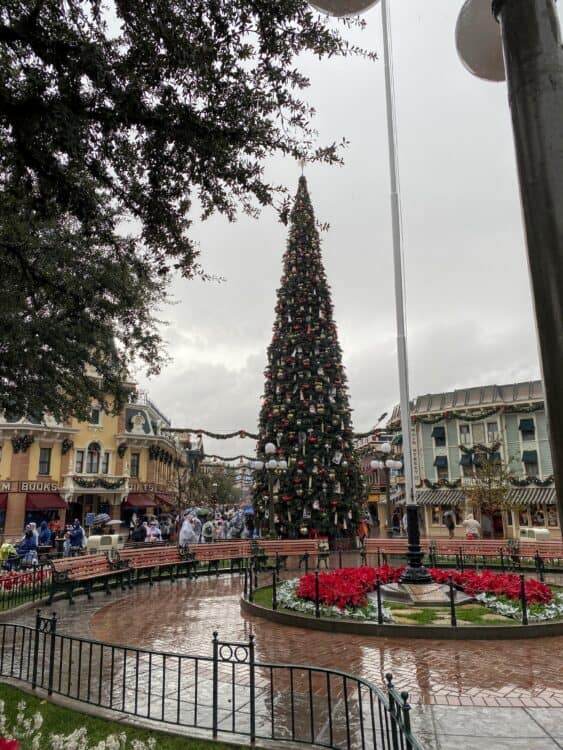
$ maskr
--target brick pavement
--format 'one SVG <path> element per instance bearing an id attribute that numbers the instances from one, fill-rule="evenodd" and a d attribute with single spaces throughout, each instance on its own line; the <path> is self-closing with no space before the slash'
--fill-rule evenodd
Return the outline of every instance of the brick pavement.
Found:
<path id="1" fill-rule="evenodd" d="M 100 593 L 90 602 L 80 598 L 72 609 L 65 601 L 55 605 L 61 619 L 59 626 L 61 632 L 80 634 L 111 642 L 202 655 L 210 654 L 212 633 L 216 628 L 223 640 L 246 640 L 252 631 L 257 640 L 257 659 L 269 662 L 302 663 L 346 671 L 370 680 L 379 687 L 383 684 L 385 673 L 392 672 L 396 686 L 408 690 L 412 703 L 451 706 L 563 707 L 563 637 L 508 641 L 448 641 L 395 639 L 325 633 L 274 624 L 257 617 L 243 615 L 240 611 L 241 578 L 225 576 L 194 581 L 164 582 L 151 587 L 143 586 L 124 596 L 116 595 L 109 601 Z"/>

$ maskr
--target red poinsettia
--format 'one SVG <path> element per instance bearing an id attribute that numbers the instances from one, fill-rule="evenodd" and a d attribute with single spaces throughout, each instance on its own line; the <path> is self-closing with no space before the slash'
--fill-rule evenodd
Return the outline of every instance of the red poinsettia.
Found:
<path id="1" fill-rule="evenodd" d="M 447 583 L 451 575 L 454 583 L 465 591 L 468 595 L 473 596 L 479 593 L 485 593 L 497 596 L 503 596 L 516 601 L 520 598 L 520 576 L 512 573 L 495 573 L 489 570 L 479 572 L 471 570 L 462 572 L 453 570 L 432 569 L 429 571 L 436 583 Z M 533 579 L 525 579 L 525 585 L 526 599 L 529 604 L 549 604 L 552 600 L 554 592 L 545 584 Z"/>
<path id="2" fill-rule="evenodd" d="M 375 589 L 377 576 L 382 583 L 397 581 L 403 568 L 392 568 L 386 565 L 376 569 L 368 567 L 338 569 L 330 572 L 319 573 L 319 603 L 329 606 L 337 606 L 341 611 L 349 607 L 362 607 L 367 605 L 367 593 Z M 298 597 L 315 602 L 315 574 L 307 574 L 301 578 L 296 592 Z"/>
<path id="3" fill-rule="evenodd" d="M 19 750 L 20 747 L 18 739 L 12 739 L 0 738 L 0 750 Z"/>

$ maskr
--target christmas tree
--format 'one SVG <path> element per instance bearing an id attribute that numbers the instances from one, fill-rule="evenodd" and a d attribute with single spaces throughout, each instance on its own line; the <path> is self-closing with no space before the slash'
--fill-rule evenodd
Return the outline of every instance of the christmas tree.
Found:
<path id="1" fill-rule="evenodd" d="M 266 464 L 255 472 L 254 505 L 257 518 L 261 528 L 290 538 L 311 535 L 350 536 L 355 533 L 364 493 L 360 469 L 353 450 L 351 413 L 341 350 L 334 321 L 330 290 L 322 262 L 319 236 L 305 178 L 301 176 L 290 218 L 290 229 L 287 249 L 283 261 L 283 274 L 277 296 L 276 315 L 265 374 L 265 390 L 259 421 L 258 457 Z"/>

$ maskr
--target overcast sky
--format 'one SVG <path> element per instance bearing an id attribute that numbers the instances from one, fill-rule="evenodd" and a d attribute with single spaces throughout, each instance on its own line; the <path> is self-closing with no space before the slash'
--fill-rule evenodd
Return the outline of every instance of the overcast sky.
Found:
<path id="1" fill-rule="evenodd" d="M 405 255 L 411 396 L 461 387 L 539 378 L 539 366 L 506 87 L 472 77 L 460 64 L 454 47 L 454 27 L 461 2 L 454 0 L 391 0 Z M 352 41 L 375 50 L 380 58 L 375 64 L 358 59 L 322 61 L 304 58 L 301 67 L 312 79 L 307 96 L 318 112 L 316 123 L 322 143 L 346 137 L 350 142 L 343 167 L 308 166 L 305 172 L 318 221 L 331 223 L 321 241 L 348 378 L 355 430 L 369 429 L 398 399 L 389 184 L 380 6 L 366 14 L 367 30 L 346 32 Z M 199 426 L 213 430 L 256 429 L 266 358 L 287 232 L 272 210 L 265 210 L 258 221 L 242 217 L 233 225 L 220 218 L 195 224 L 193 233 L 202 245 L 202 264 L 208 272 L 226 276 L 224 285 L 178 280 L 172 290 L 178 302 L 161 313 L 169 323 L 165 333 L 173 361 L 157 379 L 138 381 L 176 426 Z M 300 170 L 293 161 L 273 158 L 267 165 L 267 177 L 295 191 Z M 206 443 L 206 450 L 224 455 L 253 450 L 251 440 Z"/>

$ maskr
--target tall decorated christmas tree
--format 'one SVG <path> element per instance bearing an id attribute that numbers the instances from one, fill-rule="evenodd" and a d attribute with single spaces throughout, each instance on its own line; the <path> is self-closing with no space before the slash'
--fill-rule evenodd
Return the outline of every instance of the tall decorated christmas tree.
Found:
<path id="1" fill-rule="evenodd" d="M 330 291 L 322 261 L 320 242 L 306 180 L 301 176 L 291 215 L 288 245 L 283 261 L 283 274 L 277 296 L 276 315 L 265 374 L 265 388 L 259 423 L 258 457 L 266 464 L 255 472 L 254 505 L 258 522 L 262 529 L 291 538 L 312 535 L 351 536 L 355 533 L 364 493 L 360 470 L 353 449 L 353 433 L 346 379 L 333 311 Z"/>

